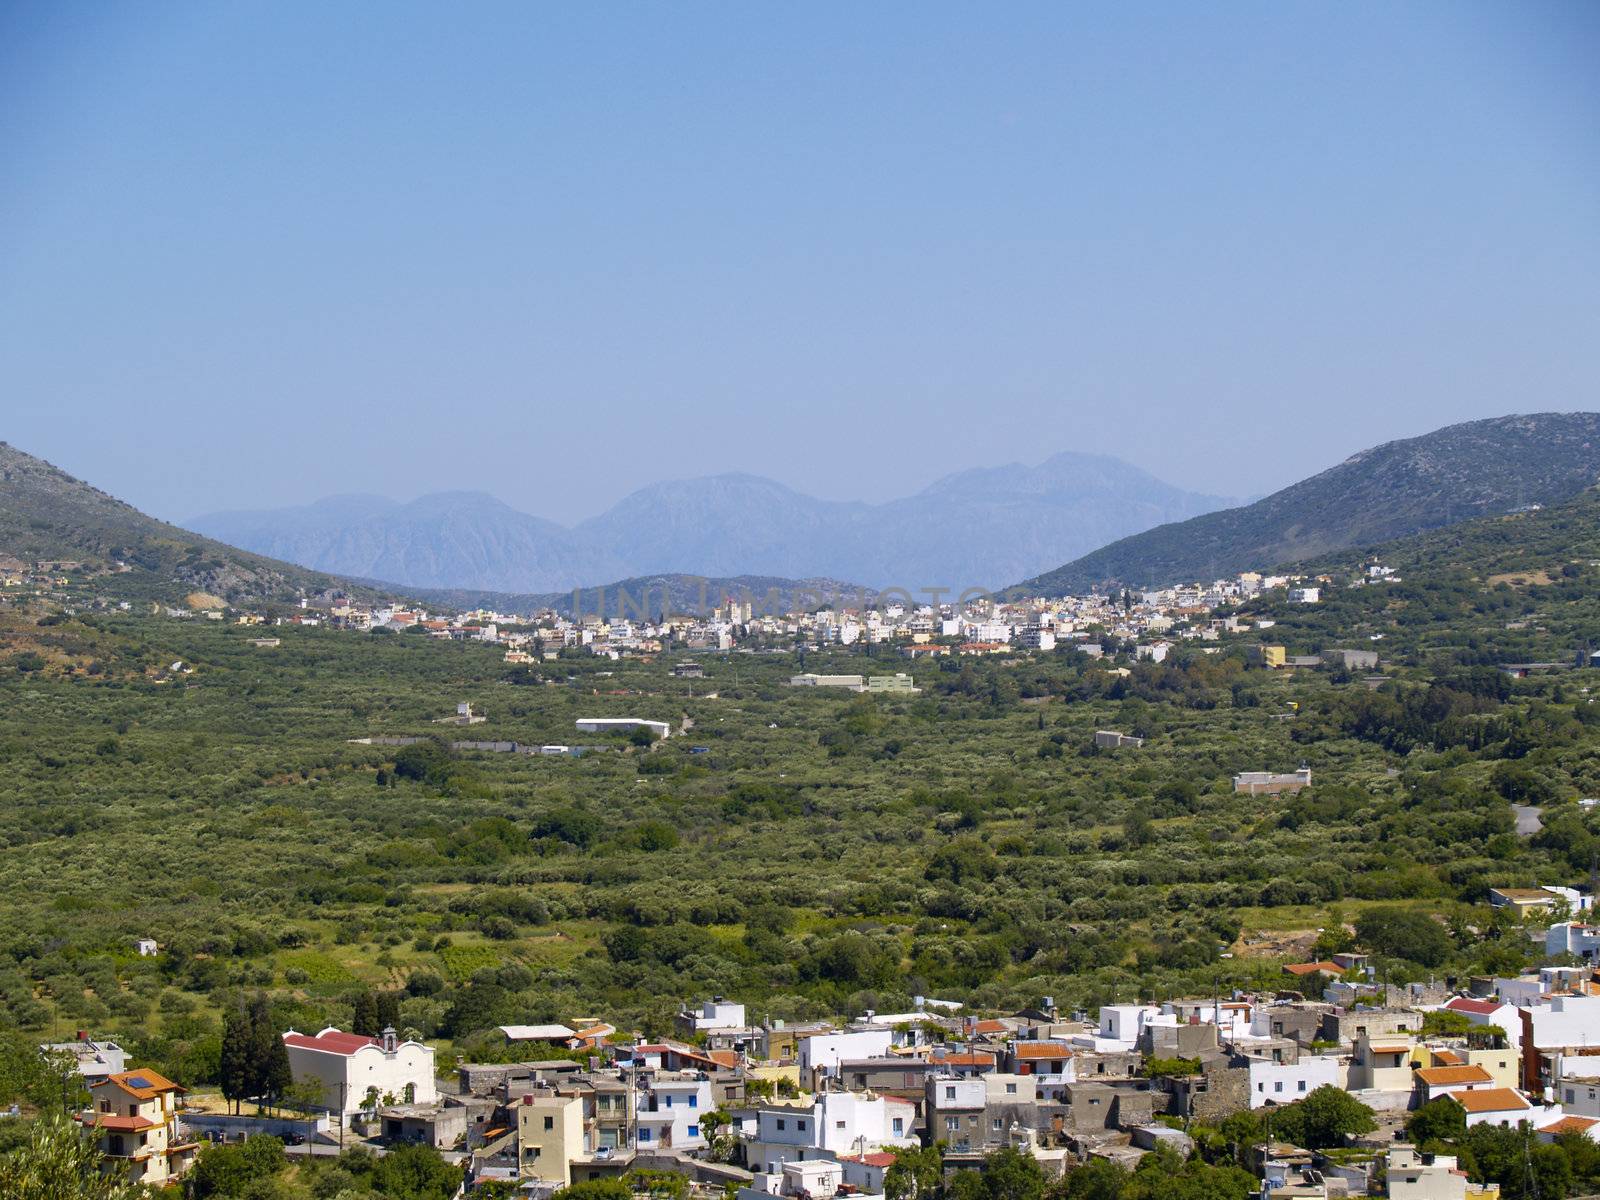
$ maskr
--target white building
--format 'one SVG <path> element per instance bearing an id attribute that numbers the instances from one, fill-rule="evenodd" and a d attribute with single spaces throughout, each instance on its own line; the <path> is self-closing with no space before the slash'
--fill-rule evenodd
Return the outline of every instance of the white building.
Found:
<path id="1" fill-rule="evenodd" d="M 1320 587 L 1300 587 L 1288 589 L 1288 599 L 1291 603 L 1314 604 L 1320 602 Z"/>
<path id="2" fill-rule="evenodd" d="M 836 1072 L 842 1059 L 862 1059 L 882 1056 L 889 1052 L 893 1039 L 893 1032 L 890 1028 L 877 1027 L 867 1029 L 833 1033 L 817 1034 L 798 1040 L 798 1059 L 802 1080 L 809 1079 L 813 1073 L 832 1074 Z"/>
<path id="3" fill-rule="evenodd" d="M 821 1092 L 810 1108 L 779 1105 L 764 1106 L 757 1112 L 756 1133 L 747 1145 L 745 1158 L 753 1171 L 779 1174 L 785 1162 L 814 1160 L 874 1152 L 884 1147 L 917 1145 L 919 1140 L 913 1134 L 916 1107 L 909 1101 L 867 1093 L 849 1092 Z"/>
<path id="4" fill-rule="evenodd" d="M 1347 1071 L 1340 1059 L 1333 1056 L 1303 1056 L 1295 1063 L 1280 1063 L 1262 1059 L 1252 1059 L 1249 1064 L 1250 1107 L 1255 1108 L 1293 1103 L 1322 1086 L 1346 1087 Z"/>
<path id="5" fill-rule="evenodd" d="M 746 1026 L 746 1007 L 742 1004 L 728 1001 L 719 996 L 703 1002 L 698 1013 L 692 1016 L 693 1029 L 700 1030 L 742 1029 Z"/>
<path id="6" fill-rule="evenodd" d="M 704 1148 L 706 1141 L 699 1122 L 714 1106 L 709 1077 L 700 1071 L 681 1072 L 659 1072 L 643 1081 L 637 1105 L 638 1146 L 642 1150 L 675 1150 Z"/>
<path id="7" fill-rule="evenodd" d="M 282 1035 L 295 1081 L 310 1079 L 322 1084 L 321 1107 L 346 1115 L 382 1104 L 431 1104 L 437 1100 L 433 1048 L 417 1041 L 398 1041 L 393 1028 L 385 1030 L 382 1040 L 340 1031 L 331 1026 L 312 1036 L 290 1030 Z"/>
<path id="8" fill-rule="evenodd" d="M 1144 1027 L 1160 1015 L 1160 1010 L 1154 1006 L 1136 1005 L 1112 1005 L 1100 1008 L 1096 1049 L 1105 1050 L 1123 1049 L 1131 1050 L 1136 1048 Z"/>
<path id="9" fill-rule="evenodd" d="M 1594 960 L 1600 952 L 1600 926 L 1576 922 L 1561 922 L 1550 926 L 1546 932 L 1545 955 L 1552 957 L 1567 954 L 1586 960 Z"/>

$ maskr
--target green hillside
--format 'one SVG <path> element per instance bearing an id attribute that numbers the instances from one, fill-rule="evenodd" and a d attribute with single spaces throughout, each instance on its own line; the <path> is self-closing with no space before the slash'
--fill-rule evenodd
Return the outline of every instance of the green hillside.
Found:
<path id="1" fill-rule="evenodd" d="M 1417 438 L 1386 443 L 1247 506 L 1219 511 L 1128 537 L 1015 587 L 1017 593 L 1055 595 L 1085 592 L 1100 584 L 1144 586 L 1213 578 L 1326 555 L 1350 547 L 1369 545 L 1534 503 L 1550 504 L 1567 498 L 1600 479 L 1600 413 L 1547 413 L 1490 419 L 1451 426 Z M 1302 453 L 1286 445 L 1285 454 Z"/>
<path id="2" fill-rule="evenodd" d="M 157 520 L 44 461 L 0 441 L 0 553 L 26 561 L 65 560 L 82 562 L 89 573 L 115 570 L 119 561 L 129 569 L 118 578 L 118 594 L 173 600 L 195 591 L 211 593 L 231 602 L 281 601 L 342 587 L 342 580 L 245 552 Z"/>

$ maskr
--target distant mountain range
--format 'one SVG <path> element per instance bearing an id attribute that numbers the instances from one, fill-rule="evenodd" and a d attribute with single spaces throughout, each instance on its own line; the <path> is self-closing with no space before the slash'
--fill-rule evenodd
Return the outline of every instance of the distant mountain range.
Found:
<path id="1" fill-rule="evenodd" d="M 967 471 L 943 478 L 913 496 L 880 504 L 821 500 L 752 474 L 729 474 L 654 484 L 630 494 L 606 512 L 571 528 L 515 510 L 486 493 L 450 492 L 401 503 L 375 496 L 335 496 L 296 508 L 206 514 L 189 522 L 198 531 L 253 551 L 323 571 L 420 587 L 549 594 L 606 579 L 674 574 L 854 580 L 876 587 L 994 587 L 1141 529 L 1215 510 L 1233 501 L 1187 492 L 1111 457 L 1063 452 L 1031 467 L 1020 464 Z"/>
<path id="2" fill-rule="evenodd" d="M 1453 425 L 1419 437 L 1386 443 L 1249 505 L 1214 512 L 1136 533 L 1015 586 L 1018 593 L 1053 595 L 1080 593 L 1101 585 L 1152 586 L 1187 580 L 1208 579 L 1309 559 L 1343 549 L 1370 545 L 1532 504 L 1550 504 L 1570 498 L 1600 479 L 1600 414 L 1579 412 L 1518 415 Z"/>

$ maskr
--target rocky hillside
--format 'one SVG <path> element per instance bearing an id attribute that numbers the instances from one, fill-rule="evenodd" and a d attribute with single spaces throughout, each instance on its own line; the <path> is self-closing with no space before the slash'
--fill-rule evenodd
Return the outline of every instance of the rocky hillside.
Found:
<path id="1" fill-rule="evenodd" d="M 1550 504 L 1567 499 L 1600 479 L 1600 414 L 1579 412 L 1518 415 L 1454 425 L 1423 436 L 1383 444 L 1250 505 L 1218 511 L 1124 538 L 1017 586 L 1020 591 L 1060 595 L 1109 584 L 1140 586 L 1225 576 L 1238 571 L 1312 559 L 1344 548 L 1365 546 L 1533 504 Z"/>
<path id="2" fill-rule="evenodd" d="M 289 599 L 304 593 L 314 594 L 340 586 L 340 581 L 324 574 L 245 552 L 149 517 L 133 507 L 43 461 L 0 442 L 0 553 L 29 562 L 44 559 L 82 561 L 89 570 L 112 569 L 120 562 L 131 568 L 121 590 L 125 594 L 140 590 L 175 599 L 192 592 L 207 593 L 234 602 Z"/>

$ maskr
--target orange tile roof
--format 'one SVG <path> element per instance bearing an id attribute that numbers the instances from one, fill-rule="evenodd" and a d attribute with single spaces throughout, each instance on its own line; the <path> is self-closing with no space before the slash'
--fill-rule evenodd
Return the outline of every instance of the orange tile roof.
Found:
<path id="1" fill-rule="evenodd" d="M 151 1069 L 138 1069 L 108 1076 L 106 1082 L 142 1100 L 148 1100 L 167 1092 L 181 1092 L 185 1090 Z"/>
<path id="2" fill-rule="evenodd" d="M 1438 1066 L 1462 1066 L 1467 1064 L 1460 1054 L 1452 1050 L 1446 1049 L 1436 1049 L 1434 1055 Z"/>
<path id="3" fill-rule="evenodd" d="M 1286 973 L 1301 976 L 1317 973 L 1342 974 L 1344 969 L 1337 964 L 1330 961 L 1319 961 L 1306 963 L 1285 965 L 1283 969 Z"/>
<path id="4" fill-rule="evenodd" d="M 1013 1050 L 1017 1059 L 1041 1059 L 1048 1060 L 1065 1059 L 1073 1056 L 1073 1050 L 1066 1045 L 1043 1043 L 1018 1043 Z"/>
<path id="5" fill-rule="evenodd" d="M 1542 1127 L 1538 1132 L 1556 1135 L 1571 1133 L 1585 1133 L 1593 1126 L 1600 1124 L 1600 1120 L 1570 1115 L 1564 1117 L 1549 1125 Z"/>
<path id="6" fill-rule="evenodd" d="M 938 1063 L 955 1066 L 994 1066 L 996 1061 L 994 1054 L 978 1052 L 949 1053 L 933 1060 Z"/>
<path id="7" fill-rule="evenodd" d="M 1452 1099 L 1461 1104 L 1469 1114 L 1510 1110 L 1525 1110 L 1531 1107 L 1526 1099 L 1518 1092 L 1509 1088 L 1488 1089 L 1462 1092 L 1453 1094 Z"/>
<path id="8" fill-rule="evenodd" d="M 1374 1044 L 1369 1047 L 1371 1053 L 1380 1054 L 1406 1054 L 1411 1052 L 1414 1047 L 1404 1044 Z"/>
<path id="9" fill-rule="evenodd" d="M 1464 1065 L 1460 1066 L 1442 1066 L 1419 1069 L 1415 1075 L 1430 1087 L 1463 1084 L 1492 1083 L 1494 1078 L 1482 1067 L 1477 1065 Z"/>
<path id="10" fill-rule="evenodd" d="M 976 1022 L 973 1026 L 973 1030 L 978 1033 L 1004 1033 L 1009 1031 L 1009 1027 L 1004 1022 L 994 1019 L 984 1019 Z"/>

